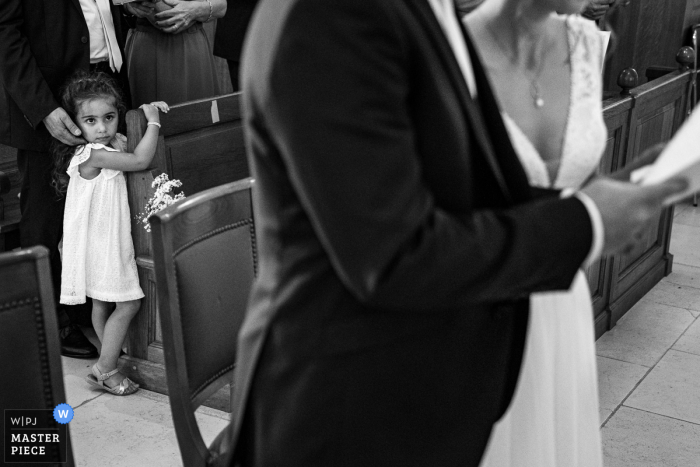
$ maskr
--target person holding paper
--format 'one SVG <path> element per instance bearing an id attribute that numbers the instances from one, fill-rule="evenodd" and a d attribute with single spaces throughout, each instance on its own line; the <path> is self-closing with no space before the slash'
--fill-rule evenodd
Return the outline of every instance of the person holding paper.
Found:
<path id="1" fill-rule="evenodd" d="M 567 198 L 556 187 L 534 189 L 512 145 L 480 57 L 460 23 L 453 0 L 261 0 L 250 27 L 243 56 L 242 101 L 249 165 L 256 184 L 253 191 L 258 267 L 246 317 L 238 338 L 231 425 L 215 442 L 212 464 L 249 467 L 406 466 L 478 467 L 494 423 L 507 409 L 517 383 L 526 337 L 531 294 L 580 287 L 579 269 L 586 258 L 619 251 L 634 242 L 629 233 L 646 228 L 666 197 L 682 188 L 672 184 L 646 188 L 599 177 Z M 518 101 L 534 120 L 540 113 L 563 120 L 561 97 L 569 86 L 560 83 L 555 95 L 541 78 L 551 76 L 550 63 L 566 70 L 565 49 L 548 49 L 537 92 L 530 93 L 531 80 L 512 79 L 524 94 Z M 583 1 L 532 0 L 527 8 L 538 8 L 538 18 L 548 19 L 552 4 L 563 4 L 570 13 L 583 9 Z M 590 123 L 593 150 L 605 144 L 597 119 Z M 544 173 L 558 171 L 579 178 L 579 171 L 553 162 Z M 566 45 L 565 22 L 556 20 L 559 44 Z M 576 112 L 588 113 L 590 99 L 601 97 L 593 91 Z M 559 121 L 548 136 L 562 137 Z M 583 140 L 579 127 L 571 144 Z"/>
<path id="2" fill-rule="evenodd" d="M 124 92 L 128 93 L 127 71 L 124 62 L 123 46 L 126 32 L 121 9 L 111 4 L 109 0 L 2 0 L 0 4 L 0 143 L 17 148 L 17 161 L 22 180 L 20 203 L 20 244 L 25 247 L 41 244 L 49 249 L 53 286 L 56 293 L 60 290 L 61 264 L 58 247 L 62 232 L 64 200 L 58 198 L 51 184 L 51 170 L 53 163 L 48 150 L 52 137 L 69 145 L 85 144 L 82 133 L 59 103 L 59 90 L 70 75 L 79 70 L 96 70 L 105 72 L 117 80 Z M 74 324 L 80 316 L 80 310 L 58 307 L 62 355 L 77 358 L 91 358 L 98 355 L 95 348 Z"/>
<path id="3" fill-rule="evenodd" d="M 603 61 L 600 34 L 595 24 L 576 15 L 586 4 L 581 0 L 488 0 L 466 19 L 494 86 L 509 137 L 532 186 L 558 190 L 579 190 L 596 170 L 606 144 L 607 133 L 602 114 L 602 89 L 600 65 Z M 513 401 L 507 413 L 495 426 L 482 467 L 602 467 L 594 329 L 591 296 L 584 270 L 579 270 L 567 290 L 530 294 L 530 317 L 523 365 Z M 585 268 L 597 256 L 594 252 L 580 267 Z M 659 152 L 657 147 L 642 159 L 652 158 Z"/>

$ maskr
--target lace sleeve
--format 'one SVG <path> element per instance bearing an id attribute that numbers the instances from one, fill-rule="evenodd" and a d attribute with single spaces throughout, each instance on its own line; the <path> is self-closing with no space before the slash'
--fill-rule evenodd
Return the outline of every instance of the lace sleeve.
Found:
<path id="1" fill-rule="evenodd" d="M 580 41 L 584 51 L 584 57 L 585 61 L 592 71 L 602 74 L 601 65 L 605 51 L 603 49 L 604 44 L 601 32 L 593 21 L 580 17 L 571 17 L 572 25 L 578 39 Z"/>
<path id="2" fill-rule="evenodd" d="M 70 177 L 73 177 L 79 174 L 79 165 L 83 163 L 89 159 L 91 155 L 91 151 L 94 149 L 104 149 L 108 151 L 117 151 L 116 149 L 97 143 L 89 143 L 85 145 L 77 147 L 76 152 L 70 162 L 67 172 Z M 117 170 L 102 168 L 101 173 L 105 179 L 111 179 L 121 173 L 121 171 Z"/>
<path id="3" fill-rule="evenodd" d="M 70 162 L 68 167 L 67 172 L 70 177 L 76 176 L 79 172 L 79 165 L 83 163 L 89 159 L 91 154 L 92 149 L 100 149 L 107 148 L 103 145 L 98 143 L 88 143 L 88 144 L 77 147 L 74 155 Z"/>

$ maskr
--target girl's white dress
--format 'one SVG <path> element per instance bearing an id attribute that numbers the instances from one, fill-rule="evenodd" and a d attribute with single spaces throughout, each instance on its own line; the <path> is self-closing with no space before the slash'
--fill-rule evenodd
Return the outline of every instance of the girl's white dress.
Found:
<path id="1" fill-rule="evenodd" d="M 104 168 L 95 179 L 87 180 L 79 174 L 79 165 L 89 159 L 93 149 L 104 149 L 110 151 L 125 151 L 126 138 L 118 133 L 109 145 L 120 149 L 93 143 L 78 147 L 68 167 L 69 181 L 66 198 L 63 230 L 62 269 L 60 303 L 65 304 L 85 303 L 87 297 L 110 302 L 122 302 L 141 298 L 145 295 L 139 285 L 131 233 L 130 212 L 127 197 L 126 181 L 123 172 Z"/>
<path id="2" fill-rule="evenodd" d="M 600 436 L 598 393 L 593 314 L 589 289 L 585 275 L 579 270 L 569 291 L 532 294 L 530 300 L 530 317 L 523 364 L 512 404 L 502 419 L 495 425 L 481 467 L 599 467 L 603 466 Z M 602 46 L 594 23 L 578 17 L 560 17 L 567 24 L 571 71 L 571 94 L 560 167 L 556 179 L 551 181 L 545 165 L 534 146 L 511 118 L 504 114 L 508 134 L 533 186 L 558 188 L 579 187 L 596 168 L 606 144 L 606 129 L 602 115 L 601 62 Z"/>

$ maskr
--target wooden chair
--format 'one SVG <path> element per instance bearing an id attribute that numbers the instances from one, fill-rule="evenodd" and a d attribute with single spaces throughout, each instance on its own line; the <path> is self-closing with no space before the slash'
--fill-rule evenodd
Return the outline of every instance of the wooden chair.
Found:
<path id="1" fill-rule="evenodd" d="M 176 433 L 184 465 L 190 467 L 205 466 L 212 457 L 203 440 L 193 413 L 208 397 L 225 385 L 231 383 L 236 353 L 237 335 L 245 314 L 249 292 L 256 273 L 256 245 L 251 200 L 252 179 L 246 179 L 210 189 L 189 197 L 151 217 L 153 250 L 166 371 L 167 386 Z"/>
<path id="2" fill-rule="evenodd" d="M 43 409 L 52 411 L 58 404 L 66 402 L 63 379 L 58 330 L 48 259 L 48 250 L 41 245 L 28 249 L 0 254 L 0 332 L 0 374 L 2 378 L 0 385 L 0 411 L 11 409 Z M 60 425 L 53 419 L 52 412 L 36 412 L 37 417 L 44 416 L 46 422 L 58 429 L 64 429 L 68 440 L 65 446 L 56 445 L 51 455 L 57 462 L 67 458 L 67 463 L 54 465 L 74 466 L 68 425 Z M 0 452 L 4 442 L 0 440 Z"/>
<path id="3" fill-rule="evenodd" d="M 154 178 L 162 172 L 167 173 L 171 179 L 180 179 L 183 184 L 182 189 L 188 197 L 204 190 L 249 177 L 240 108 L 240 94 L 232 94 L 173 105 L 167 114 L 161 114 L 161 127 L 155 157 L 149 170 L 127 173 L 129 204 L 132 215 L 143 212 L 147 201 L 155 191 L 151 185 Z M 132 220 L 132 235 L 141 287 L 145 294 L 139 313 L 131 323 L 128 338 L 128 356 L 120 358 L 120 369 L 143 388 L 165 394 L 167 385 L 164 365 L 165 359 L 161 340 L 160 321 L 151 244 L 151 234 L 145 231 L 142 225 Z M 132 151 L 141 139 L 146 128 L 146 119 L 141 109 L 128 112 L 126 117 L 128 146 Z M 227 386 L 215 397 L 208 400 L 206 405 L 219 409 L 229 410 L 229 394 Z"/>

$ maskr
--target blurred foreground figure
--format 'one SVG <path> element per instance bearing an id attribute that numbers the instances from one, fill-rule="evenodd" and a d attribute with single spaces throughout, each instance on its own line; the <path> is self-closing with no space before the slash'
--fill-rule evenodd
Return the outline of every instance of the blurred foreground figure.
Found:
<path id="1" fill-rule="evenodd" d="M 265 466 L 478 466 L 494 422 L 503 414 L 513 396 L 523 352 L 531 292 L 569 288 L 595 237 L 588 209 L 577 196 L 561 200 L 556 190 L 542 190 L 536 199 L 512 146 L 484 71 L 461 26 L 452 1 L 310 0 L 261 0 L 251 25 L 243 58 L 244 123 L 252 172 L 259 267 L 237 355 L 232 424 L 215 448 L 236 458 L 222 458 L 222 465 Z M 651 219 L 662 200 L 648 196 L 649 211 L 637 207 L 630 194 L 639 197 L 644 190 L 626 183 L 596 180 L 588 198 L 599 204 L 606 229 L 606 249 L 617 250 L 630 243 L 620 237 L 641 228 L 642 218 Z"/>

